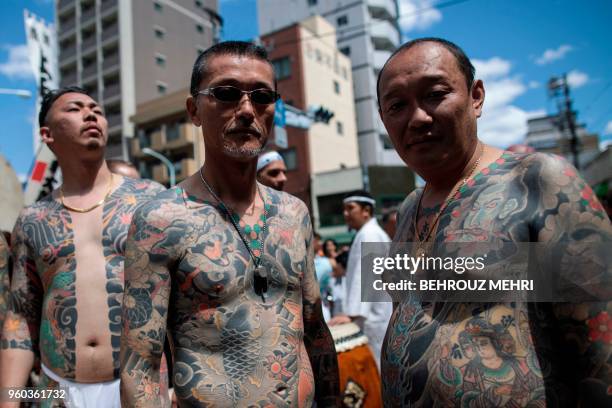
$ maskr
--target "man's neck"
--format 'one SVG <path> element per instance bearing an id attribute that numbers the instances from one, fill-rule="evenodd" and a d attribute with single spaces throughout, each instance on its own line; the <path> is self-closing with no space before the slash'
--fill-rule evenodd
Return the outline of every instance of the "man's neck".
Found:
<path id="1" fill-rule="evenodd" d="M 362 224 L 358 226 L 357 231 L 360 231 L 372 218 L 373 217 L 368 217 Z"/>
<path id="2" fill-rule="evenodd" d="M 92 161 L 60 161 L 60 167 L 62 171 L 62 189 L 65 195 L 85 195 L 99 186 L 108 184 L 111 177 L 111 173 L 106 164 L 104 157 L 100 160 Z"/>
<path id="3" fill-rule="evenodd" d="M 203 177 L 213 190 L 219 199 L 235 211 L 239 213 L 250 206 L 256 198 L 257 189 L 256 180 L 256 157 L 247 162 L 241 162 L 233 160 L 222 160 L 207 157 L 202 170 Z"/>

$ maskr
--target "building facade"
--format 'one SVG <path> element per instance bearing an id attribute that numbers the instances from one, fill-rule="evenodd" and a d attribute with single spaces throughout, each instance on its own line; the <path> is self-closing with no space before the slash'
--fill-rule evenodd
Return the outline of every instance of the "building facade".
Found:
<path id="1" fill-rule="evenodd" d="M 352 1 L 330 0 L 257 0 L 259 29 L 262 36 L 302 20 L 312 15 L 321 15 L 335 28 L 337 44 L 337 48 L 351 59 L 354 90 L 354 100 L 356 115 L 361 164 L 365 167 L 381 165 L 386 166 L 403 166 L 403 163 L 393 148 L 387 132 L 378 115 L 376 92 L 376 84 L 378 73 L 393 51 L 400 45 L 401 37 L 397 22 L 398 12 L 397 0 L 360 0 Z M 333 34 L 321 33 L 322 39 Z M 334 111 L 334 106 L 327 107 Z"/>
<path id="2" fill-rule="evenodd" d="M 538 151 L 557 154 L 562 156 L 572 163 L 574 159 L 571 150 L 571 135 L 564 118 L 561 118 L 557 115 L 547 115 L 540 117 L 532 118 L 528 120 L 528 129 L 526 137 L 526 144 L 534 148 Z M 576 133 L 578 140 L 578 159 L 579 167 L 583 168 L 599 154 L 599 138 L 597 134 L 590 134 L 583 125 L 578 124 L 576 127 Z"/>
<path id="3" fill-rule="evenodd" d="M 280 149 L 288 168 L 286 191 L 299 197 L 310 206 L 314 227 L 326 236 L 347 230 L 342 215 L 342 196 L 349 191 L 362 188 L 362 176 L 359 158 L 351 66 L 350 59 L 338 50 L 333 26 L 320 16 L 315 16 L 263 36 L 260 41 L 268 51 L 276 72 L 279 92 L 286 103 L 304 111 L 322 106 L 333 107 L 334 116 L 327 122 L 313 122 L 307 130 L 287 127 L 288 149 Z"/>
<path id="4" fill-rule="evenodd" d="M 87 89 L 104 108 L 109 123 L 109 141 L 106 156 L 129 159 L 129 140 L 135 136 L 134 125 L 129 120 L 136 112 L 138 106 L 188 87 L 191 65 L 198 54 L 219 40 L 222 19 L 218 14 L 218 0 L 56 0 L 56 16 L 59 51 L 61 86 L 77 85 Z"/>
<path id="5" fill-rule="evenodd" d="M 185 88 L 160 98 L 138 105 L 136 113 L 130 120 L 134 123 L 136 136 L 131 141 L 132 160 L 137 167 L 142 177 L 152 179 L 167 186 L 171 185 L 170 170 L 167 165 L 161 162 L 155 157 L 147 153 L 147 148 L 161 154 L 169 160 L 175 173 L 175 182 L 178 183 L 197 171 L 204 162 L 204 147 L 201 130 L 193 125 L 186 111 L 185 102 L 189 94 L 189 90 Z"/>

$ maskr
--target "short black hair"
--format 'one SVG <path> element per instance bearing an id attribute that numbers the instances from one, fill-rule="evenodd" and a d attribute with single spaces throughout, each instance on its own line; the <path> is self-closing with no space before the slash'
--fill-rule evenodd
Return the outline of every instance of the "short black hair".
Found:
<path id="1" fill-rule="evenodd" d="M 48 113 L 55 101 L 63 95 L 69 93 L 78 93 L 86 95 L 92 98 L 88 91 L 80 87 L 74 86 L 68 86 L 46 92 L 42 98 L 40 110 L 38 118 L 40 128 L 46 125 L 46 122 Z"/>
<path id="2" fill-rule="evenodd" d="M 197 58 L 193 66 L 191 78 L 190 91 L 192 96 L 196 96 L 201 82 L 208 75 L 208 65 L 211 58 L 221 55 L 227 55 L 246 56 L 266 62 L 273 68 L 271 61 L 269 60 L 267 51 L 262 47 L 249 42 L 239 41 L 225 41 L 214 45 L 202 52 Z M 276 90 L 276 77 L 274 74 L 274 86 Z"/>
<path id="3" fill-rule="evenodd" d="M 466 54 L 459 46 L 452 42 L 441 38 L 433 37 L 425 37 L 412 40 L 405 43 L 395 50 L 383 66 L 378 75 L 376 87 L 378 105 L 380 106 L 380 94 L 379 88 L 382 75 L 386 67 L 393 58 L 400 53 L 409 49 L 416 45 L 427 42 L 432 42 L 440 45 L 447 49 L 455 58 L 456 62 L 466 81 L 467 89 L 470 90 L 474 82 L 475 74 L 475 68 Z"/>
<path id="4" fill-rule="evenodd" d="M 344 199 L 354 196 L 360 196 L 370 198 L 374 200 L 374 198 L 368 191 L 364 190 L 355 190 L 346 194 L 345 193 Z M 374 216 L 374 206 L 371 204 L 363 202 L 357 201 L 352 201 L 359 205 L 363 208 L 368 208 L 370 212 L 370 215 Z"/>

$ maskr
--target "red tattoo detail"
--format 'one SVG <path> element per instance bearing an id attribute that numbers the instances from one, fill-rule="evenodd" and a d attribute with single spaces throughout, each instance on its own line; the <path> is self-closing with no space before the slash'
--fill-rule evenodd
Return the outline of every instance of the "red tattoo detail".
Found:
<path id="1" fill-rule="evenodd" d="M 601 341 L 605 344 L 612 345 L 612 320 L 609 315 L 606 311 L 601 311 L 596 317 L 587 320 L 587 324 L 589 328 L 589 333 L 588 337 L 590 341 L 595 342 Z"/>

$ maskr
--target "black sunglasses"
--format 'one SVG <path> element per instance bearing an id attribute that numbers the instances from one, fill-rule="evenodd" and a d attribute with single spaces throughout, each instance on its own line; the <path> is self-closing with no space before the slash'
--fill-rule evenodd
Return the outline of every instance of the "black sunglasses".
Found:
<path id="1" fill-rule="evenodd" d="M 217 87 L 213 87 L 200 90 L 196 95 L 211 95 L 217 100 L 224 103 L 236 103 L 241 99 L 243 94 L 247 94 L 253 103 L 264 105 L 269 105 L 275 103 L 280 98 L 280 94 L 271 90 L 263 88 L 250 91 L 245 91 L 233 86 L 219 86 Z"/>

